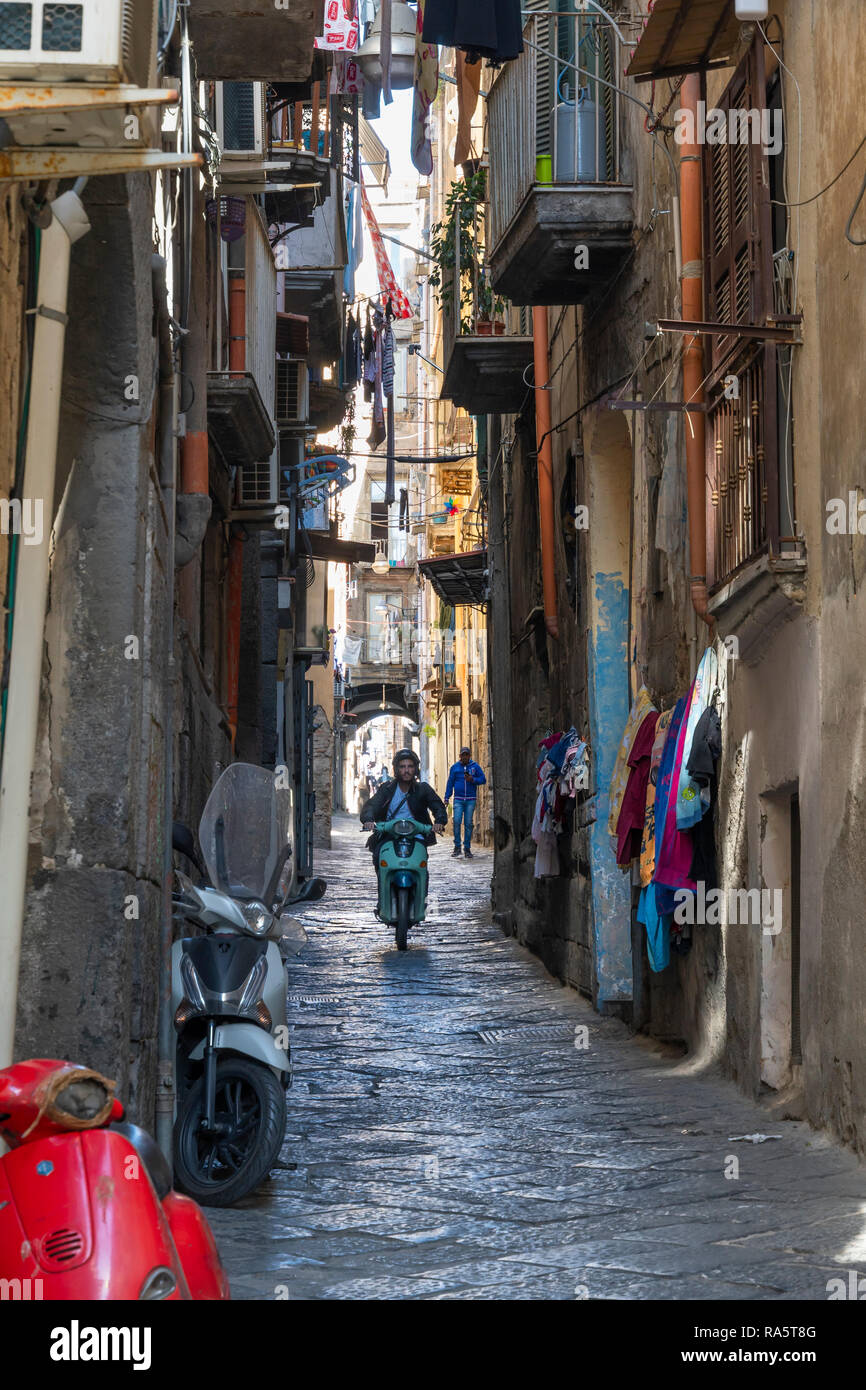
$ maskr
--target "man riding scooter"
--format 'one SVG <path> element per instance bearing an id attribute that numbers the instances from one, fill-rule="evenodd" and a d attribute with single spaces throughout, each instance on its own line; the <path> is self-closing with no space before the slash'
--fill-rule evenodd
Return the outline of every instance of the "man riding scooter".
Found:
<path id="1" fill-rule="evenodd" d="M 434 818 L 433 830 L 441 834 L 446 829 L 448 813 L 445 805 L 430 785 L 420 781 L 420 762 L 414 751 L 404 747 L 396 753 L 392 764 L 395 776 L 385 782 L 371 798 L 362 805 L 359 815 L 364 829 L 374 831 L 374 822 L 395 819 L 402 814 L 431 825 L 431 812 Z M 376 850 L 375 836 L 366 843 L 375 858 Z M 435 835 L 431 832 L 424 841 L 429 845 L 435 843 Z"/>
<path id="2" fill-rule="evenodd" d="M 404 747 L 393 758 L 395 777 L 389 780 L 361 807 L 360 816 L 363 828 L 374 832 L 367 841 L 376 871 L 379 903 L 375 913 L 381 921 L 396 922 L 398 949 L 405 949 L 407 930 L 423 919 L 426 907 L 427 863 L 426 852 L 417 853 L 436 841 L 431 829 L 431 812 L 434 819 L 433 831 L 444 834 L 447 821 L 447 809 L 430 784 L 418 781 L 420 766 L 416 753 Z"/>

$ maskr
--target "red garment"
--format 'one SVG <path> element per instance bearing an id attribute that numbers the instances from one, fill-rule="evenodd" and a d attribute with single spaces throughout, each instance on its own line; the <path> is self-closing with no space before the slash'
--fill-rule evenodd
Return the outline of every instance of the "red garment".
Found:
<path id="1" fill-rule="evenodd" d="M 634 739 L 627 763 L 631 770 L 624 795 L 617 824 L 617 863 L 625 868 L 640 853 L 641 841 L 646 809 L 646 795 L 656 728 L 659 717 L 659 711 L 651 711 L 644 719 Z"/>

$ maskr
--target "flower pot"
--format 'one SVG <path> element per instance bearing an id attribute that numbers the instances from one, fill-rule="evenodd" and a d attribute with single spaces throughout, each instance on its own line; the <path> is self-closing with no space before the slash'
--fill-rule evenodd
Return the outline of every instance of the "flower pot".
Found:
<path id="1" fill-rule="evenodd" d="M 475 326 L 475 331 L 478 336 L 492 336 L 493 332 L 493 323 L 488 319 L 477 319 Z"/>
<path id="2" fill-rule="evenodd" d="M 501 336 L 505 334 L 505 324 L 501 321 L 496 321 L 493 326 L 493 331 L 496 336 Z"/>

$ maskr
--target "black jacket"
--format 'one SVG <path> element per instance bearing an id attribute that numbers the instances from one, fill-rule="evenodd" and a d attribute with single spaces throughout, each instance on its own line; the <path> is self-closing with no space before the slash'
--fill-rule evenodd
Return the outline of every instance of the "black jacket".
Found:
<path id="1" fill-rule="evenodd" d="M 428 825 L 435 823 L 446 824 L 448 817 L 447 808 L 431 786 L 424 782 L 415 781 L 410 787 L 407 794 L 407 813 L 414 819 Z M 388 820 L 388 808 L 397 784 L 396 779 L 390 778 L 374 795 L 362 805 L 359 814 L 361 822 Z M 435 836 L 432 832 L 426 838 L 426 844 L 435 843 Z M 375 837 L 371 836 L 367 843 L 368 848 L 373 849 Z"/>

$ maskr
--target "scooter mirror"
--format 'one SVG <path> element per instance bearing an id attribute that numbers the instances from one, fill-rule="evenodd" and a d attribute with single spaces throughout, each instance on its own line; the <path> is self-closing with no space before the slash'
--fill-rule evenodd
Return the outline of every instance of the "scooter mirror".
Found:
<path id="1" fill-rule="evenodd" d="M 308 936 L 301 921 L 295 918 L 280 916 L 279 923 L 281 932 L 280 946 L 298 955 L 308 940 Z"/>
<path id="2" fill-rule="evenodd" d="M 186 856 L 199 872 L 204 874 L 204 869 L 196 850 L 194 838 L 189 828 L 185 824 L 178 822 L 173 822 L 172 829 L 172 846 L 174 850 Z"/>

